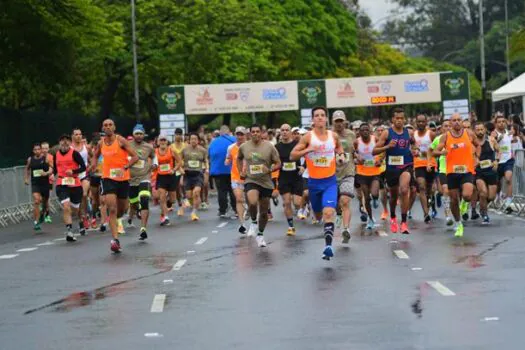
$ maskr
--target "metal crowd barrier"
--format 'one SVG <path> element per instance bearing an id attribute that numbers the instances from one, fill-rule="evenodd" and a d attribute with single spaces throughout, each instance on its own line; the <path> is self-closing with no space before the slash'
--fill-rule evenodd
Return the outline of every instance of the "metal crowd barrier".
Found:
<path id="1" fill-rule="evenodd" d="M 0 227 L 6 227 L 11 224 L 17 224 L 26 220 L 32 220 L 33 216 L 31 185 L 25 185 L 24 180 L 24 166 L 0 169 Z M 60 207 L 53 190 L 49 202 L 49 209 L 51 213 L 55 214 Z"/>
<path id="2" fill-rule="evenodd" d="M 512 205 L 513 205 L 512 209 L 517 212 L 517 216 L 525 215 L 525 149 L 515 150 L 515 163 L 513 168 L 512 187 L 513 192 Z"/>

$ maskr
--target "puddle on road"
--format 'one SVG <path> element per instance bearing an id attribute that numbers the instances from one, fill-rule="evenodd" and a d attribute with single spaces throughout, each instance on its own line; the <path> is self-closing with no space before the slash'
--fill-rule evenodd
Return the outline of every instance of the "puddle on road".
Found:
<path id="1" fill-rule="evenodd" d="M 496 242 L 491 245 L 486 249 L 477 254 L 473 254 L 472 249 L 478 246 L 477 242 L 465 240 L 457 241 L 452 243 L 453 251 L 453 262 L 456 264 L 460 263 L 464 263 L 468 266 L 472 268 L 477 268 L 485 266 L 484 260 L 483 256 L 496 249 L 496 248 L 510 240 L 510 238 Z"/>

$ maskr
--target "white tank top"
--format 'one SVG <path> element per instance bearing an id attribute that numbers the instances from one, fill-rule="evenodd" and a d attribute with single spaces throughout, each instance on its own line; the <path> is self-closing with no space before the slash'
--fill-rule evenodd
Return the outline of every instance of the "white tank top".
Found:
<path id="1" fill-rule="evenodd" d="M 375 138 L 376 137 L 372 135 L 371 134 L 370 139 L 368 144 L 363 141 L 361 137 L 359 138 L 358 139 L 358 145 L 357 152 L 359 156 L 363 159 L 365 167 L 367 165 L 374 166 L 375 164 L 375 160 L 373 155 L 372 152 L 374 148 L 376 143 Z"/>
<path id="2" fill-rule="evenodd" d="M 503 133 L 501 133 L 497 132 L 499 137 L 499 135 L 503 135 L 503 138 L 499 141 L 500 155 L 500 159 L 499 164 L 501 164 L 505 163 L 511 159 L 513 158 L 512 149 L 511 137 L 507 132 Z"/>
<path id="3" fill-rule="evenodd" d="M 515 155 L 515 151 L 518 149 L 523 149 L 523 145 L 521 139 L 519 138 L 517 138 L 516 142 L 515 142 L 511 144 L 512 154 Z"/>
<path id="4" fill-rule="evenodd" d="M 314 147 L 315 151 L 313 151 L 307 154 L 308 160 L 312 161 L 315 167 L 318 160 L 322 159 L 323 163 L 330 164 L 330 162 L 335 161 L 335 143 L 332 131 L 328 129 L 328 137 L 326 141 L 321 141 L 316 135 L 314 131 L 311 132 L 310 144 Z"/>
<path id="5" fill-rule="evenodd" d="M 421 153 L 423 152 L 427 152 L 429 148 L 432 141 L 430 137 L 430 130 L 427 130 L 424 135 L 425 136 L 420 137 L 418 131 L 414 132 L 414 137 L 416 144 L 416 145 Z"/>

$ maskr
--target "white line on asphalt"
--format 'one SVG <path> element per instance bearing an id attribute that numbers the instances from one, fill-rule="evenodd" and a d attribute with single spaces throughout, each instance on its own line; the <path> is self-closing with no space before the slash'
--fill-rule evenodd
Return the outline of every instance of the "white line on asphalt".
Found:
<path id="1" fill-rule="evenodd" d="M 219 228 L 221 228 L 227 225 L 227 222 L 224 222 L 218 225 L 216 226 Z"/>
<path id="2" fill-rule="evenodd" d="M 498 321 L 499 319 L 499 317 L 486 317 L 481 320 L 483 321 Z"/>
<path id="3" fill-rule="evenodd" d="M 166 296 L 166 294 L 156 294 L 153 299 L 153 300 L 150 311 L 153 313 L 159 313 L 163 312 Z"/>
<path id="4" fill-rule="evenodd" d="M 171 279 L 167 279 L 163 280 L 164 285 L 165 284 L 169 284 L 173 283 L 173 280 Z"/>
<path id="5" fill-rule="evenodd" d="M 409 259 L 409 256 L 402 250 L 394 250 L 395 255 L 400 259 Z"/>
<path id="6" fill-rule="evenodd" d="M 172 271 L 176 271 L 181 269 L 184 264 L 186 263 L 186 259 L 180 259 L 182 260 L 178 260 L 174 265 L 172 269 Z"/>
<path id="7" fill-rule="evenodd" d="M 201 245 L 205 242 L 206 242 L 208 238 L 207 237 L 203 237 L 199 239 L 195 244 L 196 245 Z"/>
<path id="8" fill-rule="evenodd" d="M 383 230 L 379 230 L 378 232 L 379 236 L 384 237 L 388 237 L 388 234 Z"/>
<path id="9" fill-rule="evenodd" d="M 212 233 L 216 233 L 215 234 L 219 232 L 217 230 L 213 230 Z"/>
<path id="10" fill-rule="evenodd" d="M 456 294 L 438 281 L 427 281 L 427 284 L 434 288 L 437 291 L 442 295 L 445 296 L 455 296 Z"/>
<path id="11" fill-rule="evenodd" d="M 0 255 L 0 259 L 10 259 L 14 258 L 20 254 L 7 254 L 5 255 Z"/>
<path id="12" fill-rule="evenodd" d="M 39 246 L 45 246 L 54 245 L 54 243 L 49 241 L 42 243 L 36 245 Z"/>
<path id="13" fill-rule="evenodd" d="M 23 248 L 15 251 L 18 252 L 28 252 L 33 251 L 39 249 L 36 247 L 33 247 L 29 248 Z"/>
<path id="14" fill-rule="evenodd" d="M 144 336 L 147 337 L 163 337 L 163 335 L 155 332 L 156 333 L 145 333 Z"/>
<path id="15" fill-rule="evenodd" d="M 414 267 L 410 269 L 413 271 L 420 271 L 423 269 L 420 267 Z"/>
<path id="16" fill-rule="evenodd" d="M 54 239 L 54 241 L 64 241 L 67 239 L 65 238 L 56 238 L 58 239 Z"/>
<path id="17" fill-rule="evenodd" d="M 193 254 L 197 251 L 192 250 L 190 250 L 186 252 L 188 253 L 186 254 Z"/>

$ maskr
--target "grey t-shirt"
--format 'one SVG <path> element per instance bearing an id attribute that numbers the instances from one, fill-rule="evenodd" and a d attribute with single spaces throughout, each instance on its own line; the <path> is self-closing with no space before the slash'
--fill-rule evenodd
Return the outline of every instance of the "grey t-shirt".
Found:
<path id="1" fill-rule="evenodd" d="M 355 176 L 355 163 L 353 155 L 354 153 L 354 141 L 356 140 L 356 136 L 354 132 L 348 129 L 345 129 L 342 135 L 338 135 L 341 143 L 344 150 L 345 156 L 345 163 L 341 165 L 337 164 L 336 174 L 338 181 L 342 179 L 349 176 Z"/>
<path id="2" fill-rule="evenodd" d="M 132 148 L 136 151 L 139 159 L 130 169 L 130 176 L 131 174 L 130 183 L 131 186 L 138 186 L 142 182 L 151 182 L 151 166 L 152 164 L 151 159 L 155 158 L 155 152 L 153 146 L 145 142 L 139 143 L 134 142 L 136 141 L 131 141 L 130 144 Z"/>
<path id="3" fill-rule="evenodd" d="M 206 149 L 204 147 L 197 145 L 196 149 L 191 146 L 187 146 L 183 149 L 181 153 L 184 163 L 184 170 L 187 172 L 202 172 L 207 153 Z"/>
<path id="4" fill-rule="evenodd" d="M 240 146 L 237 159 L 241 160 L 245 160 L 247 167 L 247 176 L 244 183 L 253 183 L 268 189 L 273 189 L 274 185 L 272 181 L 270 170 L 272 165 L 279 162 L 280 158 L 277 149 L 269 141 L 262 141 L 257 145 L 252 142 L 254 141 L 249 141 L 244 143 Z M 263 171 L 262 165 L 266 166 L 268 172 Z"/>

